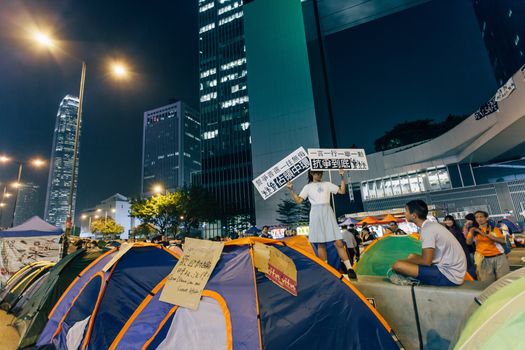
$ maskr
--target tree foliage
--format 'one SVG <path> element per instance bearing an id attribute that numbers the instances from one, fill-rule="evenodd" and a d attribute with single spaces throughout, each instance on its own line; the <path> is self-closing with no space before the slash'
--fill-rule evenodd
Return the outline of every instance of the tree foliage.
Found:
<path id="1" fill-rule="evenodd" d="M 190 234 L 191 230 L 198 228 L 201 222 L 213 220 L 217 218 L 218 206 L 211 195 L 204 188 L 197 186 L 190 186 L 178 189 L 174 192 L 163 195 L 156 195 L 146 199 L 140 199 L 132 200 L 131 207 L 131 216 L 138 218 L 144 223 L 153 225 L 158 231 L 159 234 L 176 236 L 179 235 L 185 236 Z M 184 229 L 180 232 L 180 228 Z"/>
<path id="2" fill-rule="evenodd" d="M 278 206 L 277 212 L 279 215 L 277 221 L 286 226 L 295 226 L 303 224 L 308 223 L 309 219 L 310 205 L 309 201 L 304 201 L 299 205 L 295 203 L 296 202 L 289 198 L 284 198 Z"/>
<path id="3" fill-rule="evenodd" d="M 407 122 L 403 122 L 396 125 L 382 136 L 374 141 L 374 145 L 375 151 L 383 151 L 406 145 L 435 138 L 451 129 L 460 123 L 467 117 L 466 115 L 458 116 L 450 114 L 443 122 L 436 122 L 431 119 L 424 119 Z"/>
<path id="4" fill-rule="evenodd" d="M 105 236 L 112 234 L 119 234 L 124 232 L 124 227 L 115 222 L 115 221 L 111 216 L 106 218 L 102 218 L 94 220 L 91 224 L 91 232 L 95 233 L 99 233 Z"/>

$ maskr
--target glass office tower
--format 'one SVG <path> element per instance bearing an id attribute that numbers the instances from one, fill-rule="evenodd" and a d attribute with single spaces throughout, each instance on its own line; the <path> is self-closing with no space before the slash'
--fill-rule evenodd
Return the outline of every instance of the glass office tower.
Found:
<path id="1" fill-rule="evenodd" d="M 50 223 L 59 227 L 65 227 L 68 214 L 68 201 L 71 187 L 75 134 L 79 100 L 76 96 L 66 95 L 62 100 L 59 107 L 56 119 L 50 165 L 45 210 L 45 220 Z M 73 218 L 75 208 L 76 194 L 78 175 L 75 180 L 73 195 Z M 77 156 L 77 161 L 76 168 L 78 173 L 79 158 Z"/>
<path id="2" fill-rule="evenodd" d="M 498 84 L 502 86 L 525 62 L 525 1 L 509 0 L 473 0 L 474 9 L 480 26 L 481 32 Z"/>
<path id="3" fill-rule="evenodd" d="M 199 48 L 200 112 L 202 127 L 202 185 L 211 191 L 216 197 L 223 212 L 222 233 L 242 229 L 241 224 L 253 223 L 255 214 L 252 181 L 252 166 L 248 91 L 247 86 L 247 67 L 244 37 L 244 24 L 243 1 L 207 0 L 199 0 Z"/>
<path id="4" fill-rule="evenodd" d="M 193 109 L 181 101 L 144 112 L 143 133 L 142 184 L 142 196 L 151 196 L 154 185 L 159 185 L 169 192 L 191 183 L 192 174 L 200 172 L 201 168 L 201 143 L 199 114 Z"/>

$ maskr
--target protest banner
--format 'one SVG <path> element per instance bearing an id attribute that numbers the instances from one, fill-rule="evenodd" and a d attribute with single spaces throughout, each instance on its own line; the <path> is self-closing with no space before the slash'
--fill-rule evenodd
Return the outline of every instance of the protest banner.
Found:
<path id="1" fill-rule="evenodd" d="M 294 261 L 276 248 L 272 246 L 268 246 L 261 243 L 255 243 L 253 247 L 254 253 L 254 263 L 255 267 L 274 283 L 291 294 L 297 297 L 297 270 Z"/>
<path id="2" fill-rule="evenodd" d="M 323 171 L 343 169 L 346 170 L 368 170 L 368 165 L 364 149 L 308 149 L 308 157 L 310 160 L 310 164 L 311 170 Z"/>
<path id="3" fill-rule="evenodd" d="M 301 175 L 310 168 L 310 163 L 304 148 L 300 147 L 256 178 L 252 182 L 264 200 L 265 200 L 274 194 L 282 188 L 286 186 L 287 182 L 293 180 Z"/>
<path id="4" fill-rule="evenodd" d="M 219 260 L 224 246 L 224 242 L 215 242 L 190 238 L 186 238 L 184 246 L 184 254 L 173 270 L 170 274 L 166 283 L 160 296 L 160 301 L 187 308 L 193 310 L 197 310 L 199 305 L 203 290 L 209 279 L 216 265 Z"/>

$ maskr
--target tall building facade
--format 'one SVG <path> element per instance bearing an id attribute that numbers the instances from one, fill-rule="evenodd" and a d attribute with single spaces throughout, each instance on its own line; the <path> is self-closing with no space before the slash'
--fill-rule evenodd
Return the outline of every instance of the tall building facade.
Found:
<path id="1" fill-rule="evenodd" d="M 201 125 L 198 112 L 179 100 L 178 102 L 144 112 L 143 133 L 142 184 L 142 192 L 143 196 L 151 195 L 154 185 L 160 185 L 167 190 L 172 191 L 180 187 L 191 184 L 193 174 L 200 172 L 201 168 Z"/>
<path id="2" fill-rule="evenodd" d="M 224 214 L 222 222 L 223 232 L 243 227 L 233 227 L 239 223 L 253 223 L 255 219 L 254 192 L 251 182 L 253 177 L 250 130 L 249 103 L 247 84 L 247 67 L 244 34 L 243 0 L 226 1 L 222 0 L 198 0 L 199 8 L 199 63 L 200 85 L 200 111 L 202 126 L 202 184 L 214 194 Z"/>
<path id="3" fill-rule="evenodd" d="M 24 183 L 19 189 L 19 191 L 15 210 L 14 223 L 15 226 L 20 224 L 24 222 L 34 216 L 41 214 L 39 208 L 39 191 L 40 187 L 33 183 Z"/>
<path id="4" fill-rule="evenodd" d="M 525 62 L 525 1 L 509 0 L 473 0 L 474 9 L 480 26 L 481 32 L 495 75 L 498 85 L 504 84 Z"/>
<path id="5" fill-rule="evenodd" d="M 77 97 L 70 95 L 66 95 L 60 103 L 56 119 L 51 157 L 45 208 L 45 220 L 54 225 L 60 227 L 65 227 L 68 214 L 68 203 L 72 179 L 74 148 L 76 126 L 79 101 Z M 73 216 L 75 207 L 77 183 L 78 175 L 74 182 L 73 201 Z M 79 158 L 77 149 L 77 161 L 76 168 L 78 173 Z"/>

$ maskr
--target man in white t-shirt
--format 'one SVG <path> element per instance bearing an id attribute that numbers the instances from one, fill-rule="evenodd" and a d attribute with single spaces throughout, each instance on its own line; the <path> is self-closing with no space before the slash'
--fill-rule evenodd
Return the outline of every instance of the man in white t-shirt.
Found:
<path id="1" fill-rule="evenodd" d="M 428 208 L 425 202 L 421 200 L 415 200 L 407 203 L 405 207 L 405 214 L 407 219 L 421 228 L 420 238 L 422 245 L 422 255 L 414 254 L 410 254 L 407 259 L 396 261 L 392 267 L 395 272 L 407 276 L 418 279 L 422 284 L 442 286 L 457 286 L 463 283 L 467 265 L 465 255 L 460 244 L 454 236 L 443 226 L 438 223 L 426 219 L 428 214 Z"/>
<path id="2" fill-rule="evenodd" d="M 344 241 L 346 245 L 349 258 L 351 264 L 353 264 L 355 255 L 356 255 L 357 242 L 353 233 L 348 230 L 346 225 L 344 225 L 343 224 L 341 234 L 342 232 L 343 241 Z"/>

